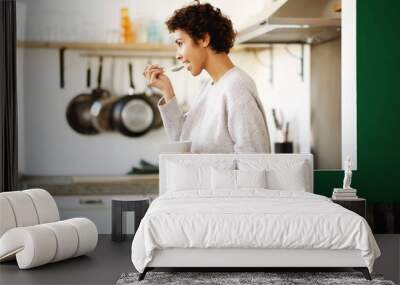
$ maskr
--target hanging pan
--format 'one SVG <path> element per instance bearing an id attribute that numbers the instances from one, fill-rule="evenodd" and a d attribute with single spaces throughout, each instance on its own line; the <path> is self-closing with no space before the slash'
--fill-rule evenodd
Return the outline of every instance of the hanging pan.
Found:
<path id="1" fill-rule="evenodd" d="M 163 126 L 161 115 L 158 108 L 158 103 L 162 96 L 161 94 L 156 92 L 154 89 L 149 86 L 148 86 L 145 91 L 145 95 L 150 99 L 154 107 L 155 111 L 155 116 L 153 129 L 157 129 Z"/>
<path id="2" fill-rule="evenodd" d="M 131 137 L 136 137 L 144 135 L 154 127 L 156 109 L 150 98 L 143 93 L 134 93 L 135 87 L 133 81 L 133 67 L 131 62 L 128 66 L 130 86 L 127 94 L 118 99 L 113 106 L 113 122 L 114 128 L 124 135 Z"/>
<path id="3" fill-rule="evenodd" d="M 146 83 L 146 87 L 145 92 L 144 90 L 145 95 L 149 97 L 151 101 L 154 106 L 155 110 L 155 117 L 154 122 L 153 129 L 157 129 L 163 126 L 163 124 L 160 112 L 159 113 L 158 104 L 159 101 L 162 97 L 162 95 L 153 88 Z M 148 65 L 152 63 L 151 59 L 149 59 L 148 61 Z"/>
<path id="4" fill-rule="evenodd" d="M 99 132 L 93 124 L 90 110 L 93 103 L 100 98 L 110 96 L 108 91 L 102 88 L 101 89 L 102 67 L 102 56 L 100 59 L 97 82 L 98 86 L 90 93 L 82 93 L 73 98 L 67 107 L 66 114 L 67 121 L 73 130 L 81 134 L 89 135 L 98 134 Z M 90 88 L 90 79 L 91 71 L 89 63 L 88 65 L 86 79 L 87 83 L 87 87 Z"/>
<path id="5" fill-rule="evenodd" d="M 108 96 L 103 96 L 93 102 L 90 110 L 92 122 L 94 127 L 100 132 L 107 132 L 114 131 L 114 128 L 112 114 L 114 103 L 121 97 L 112 95 L 109 92 Z M 115 71 L 114 68 L 115 64 L 114 59 L 112 62 L 112 77 Z"/>

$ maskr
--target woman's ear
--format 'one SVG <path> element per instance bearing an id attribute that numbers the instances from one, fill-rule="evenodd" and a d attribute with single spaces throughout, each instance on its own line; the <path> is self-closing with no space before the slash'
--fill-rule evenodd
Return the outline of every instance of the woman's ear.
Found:
<path id="1" fill-rule="evenodd" d="M 205 33 L 202 39 L 201 40 L 201 47 L 205 48 L 209 46 L 210 42 L 210 37 L 209 33 Z"/>

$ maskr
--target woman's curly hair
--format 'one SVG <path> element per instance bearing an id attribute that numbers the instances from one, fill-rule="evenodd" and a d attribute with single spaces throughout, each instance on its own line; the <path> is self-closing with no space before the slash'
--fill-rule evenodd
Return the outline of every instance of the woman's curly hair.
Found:
<path id="1" fill-rule="evenodd" d="M 218 53 L 228 53 L 233 46 L 235 39 L 236 33 L 233 29 L 232 21 L 226 16 L 222 14 L 219 8 L 215 8 L 208 3 L 202 4 L 198 1 L 195 3 L 174 11 L 173 15 L 165 22 L 170 32 L 173 32 L 179 29 L 185 31 L 196 42 L 204 37 L 207 32 L 210 37 L 210 45 L 213 50 Z"/>

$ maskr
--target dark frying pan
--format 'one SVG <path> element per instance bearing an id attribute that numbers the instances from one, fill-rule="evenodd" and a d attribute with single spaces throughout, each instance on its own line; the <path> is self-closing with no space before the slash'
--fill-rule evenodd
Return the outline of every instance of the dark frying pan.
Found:
<path id="1" fill-rule="evenodd" d="M 146 88 L 144 92 L 151 100 L 154 106 L 156 111 L 155 116 L 155 120 L 154 124 L 153 129 L 157 129 L 163 126 L 163 122 L 158 107 L 158 103 L 162 96 L 161 94 L 156 92 L 152 87 L 146 84 L 147 87 Z M 151 64 L 152 63 L 150 59 L 147 64 Z"/>
<path id="2" fill-rule="evenodd" d="M 98 100 L 94 101 L 90 109 L 92 122 L 95 128 L 100 132 L 104 132 L 113 131 L 114 129 L 112 114 L 114 103 L 120 98 L 117 96 L 108 96 L 110 97 L 100 98 Z"/>
<path id="3" fill-rule="evenodd" d="M 124 135 L 131 137 L 136 137 L 144 135 L 153 128 L 156 110 L 151 99 L 143 93 L 134 93 L 135 87 L 133 81 L 133 67 L 130 62 L 128 66 L 129 73 L 130 87 L 127 95 L 120 97 L 113 106 L 113 120 L 114 128 Z"/>
<path id="4" fill-rule="evenodd" d="M 109 96 L 104 96 L 98 99 L 93 102 L 90 110 L 92 122 L 95 128 L 100 132 L 108 132 L 114 130 L 112 119 L 112 113 L 113 105 L 119 97 L 111 95 Z M 114 67 L 112 71 L 114 74 Z M 114 60 L 113 62 L 113 68 L 114 66 Z"/>
<path id="5" fill-rule="evenodd" d="M 66 118 L 68 123 L 72 129 L 81 134 L 89 135 L 98 134 L 99 132 L 93 124 L 90 111 L 93 102 L 98 99 L 102 97 L 109 96 L 109 92 L 106 90 L 101 88 L 102 66 L 102 58 L 100 58 L 100 62 L 97 81 L 98 87 L 93 90 L 91 94 L 89 93 L 83 93 L 73 98 L 67 107 L 66 114 Z M 88 65 L 87 72 L 87 86 L 90 87 L 90 78 L 91 70 Z"/>
<path id="6" fill-rule="evenodd" d="M 145 89 L 145 94 L 149 97 L 153 104 L 156 111 L 155 113 L 155 117 L 153 129 L 157 129 L 163 126 L 161 115 L 158 108 L 158 102 L 162 97 L 162 95 L 154 91 L 154 89 L 150 87 L 147 87 L 146 91 Z"/>
<path id="7" fill-rule="evenodd" d="M 103 58 L 101 55 L 99 58 L 99 68 L 97 78 L 97 88 L 95 88 L 92 92 L 93 97 L 95 97 L 95 99 L 102 97 L 106 97 L 110 96 L 110 92 L 107 90 L 101 87 L 102 81 L 103 60 Z"/>

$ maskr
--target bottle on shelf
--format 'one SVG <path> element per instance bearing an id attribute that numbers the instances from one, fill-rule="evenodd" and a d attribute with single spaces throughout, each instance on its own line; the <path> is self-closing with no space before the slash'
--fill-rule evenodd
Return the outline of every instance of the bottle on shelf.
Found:
<path id="1" fill-rule="evenodd" d="M 131 43 L 135 42 L 135 35 L 133 23 L 130 18 L 129 14 L 129 10 L 127 7 L 123 7 L 122 9 L 121 7 L 121 39 L 123 43 Z"/>
<path id="2" fill-rule="evenodd" d="M 149 22 L 147 26 L 147 38 L 148 42 L 153 43 L 159 43 L 161 42 L 161 38 L 158 21 L 153 20 Z"/>

